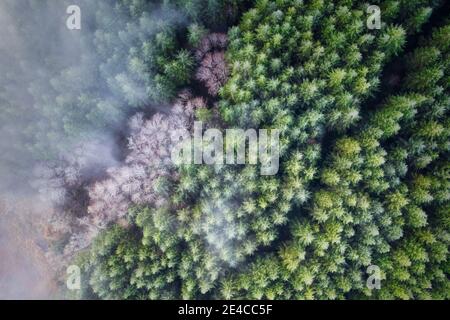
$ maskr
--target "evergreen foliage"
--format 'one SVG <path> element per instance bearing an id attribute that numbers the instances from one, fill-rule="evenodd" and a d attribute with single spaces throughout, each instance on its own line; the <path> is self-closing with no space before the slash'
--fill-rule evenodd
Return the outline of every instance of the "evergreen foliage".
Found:
<path id="1" fill-rule="evenodd" d="M 260 176 L 258 166 L 211 166 L 183 165 L 178 167 L 178 182 L 165 187 L 164 193 L 170 195 L 163 205 L 140 205 L 128 211 L 129 229 L 116 227 L 104 232 L 85 256 L 84 270 L 89 276 L 88 288 L 99 298 L 133 298 L 318 299 L 368 298 L 397 299 L 448 299 L 450 294 L 448 278 L 449 217 L 449 61 L 450 25 L 437 29 L 401 60 L 403 73 L 399 89 L 374 108 L 368 107 L 381 84 L 382 72 L 394 57 L 403 53 L 408 36 L 415 35 L 430 16 L 437 1 L 375 1 L 383 10 L 382 30 L 368 30 L 365 25 L 367 4 L 362 1 L 330 1 L 260 0 L 243 15 L 239 25 L 229 29 L 229 46 L 226 54 L 231 76 L 220 90 L 218 113 L 209 118 L 208 127 L 276 128 L 281 130 L 280 172 L 274 176 Z M 382 272 L 381 290 L 371 290 L 366 286 L 367 268 L 370 264 L 379 266 Z M 203 30 L 197 26 L 190 29 L 190 43 L 200 43 Z"/>

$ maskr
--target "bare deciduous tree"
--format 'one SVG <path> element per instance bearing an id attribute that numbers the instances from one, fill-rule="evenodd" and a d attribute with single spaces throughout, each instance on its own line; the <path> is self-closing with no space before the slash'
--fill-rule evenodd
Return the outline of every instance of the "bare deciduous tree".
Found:
<path id="1" fill-rule="evenodd" d="M 217 95 L 220 88 L 227 80 L 229 73 L 228 67 L 225 58 L 225 51 L 227 44 L 227 37 L 225 34 L 217 33 L 212 33 L 202 39 L 199 46 L 196 51 L 195 56 L 200 64 L 195 77 L 204 84 L 208 90 L 208 93 L 213 96 Z"/>

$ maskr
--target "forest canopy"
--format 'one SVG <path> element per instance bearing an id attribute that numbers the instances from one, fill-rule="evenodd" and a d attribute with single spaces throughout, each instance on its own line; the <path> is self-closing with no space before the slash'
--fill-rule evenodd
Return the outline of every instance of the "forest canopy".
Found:
<path id="1" fill-rule="evenodd" d="M 20 54 L 14 55 L 8 46 L 0 45 L 0 56 L 10 61 L 0 66 L 1 143 L 0 172 L 5 181 L 0 187 L 26 184 L 28 189 L 43 196 L 54 210 L 45 222 L 46 258 L 54 264 L 56 277 L 64 287 L 66 267 L 73 264 L 81 268 L 81 287 L 76 290 L 61 289 L 66 298 L 111 299 L 449 299 L 450 187 L 450 22 L 445 1 L 429 0 L 334 0 L 264 0 L 76 1 L 83 11 L 83 31 L 60 30 L 65 24 L 65 1 L 59 10 L 47 1 L 4 1 L 0 11 L 21 19 L 7 41 L 21 43 Z M 274 175 L 260 175 L 262 164 L 174 164 L 169 157 L 177 142 L 175 131 L 194 132 L 194 121 L 202 121 L 205 128 L 224 132 L 228 129 L 276 129 L 280 132 L 279 169 Z M 41 33 L 59 30 L 43 42 L 44 35 L 31 30 L 33 18 L 20 13 L 24 5 L 37 9 L 34 19 L 58 14 Z M 369 4 L 380 7 L 381 28 L 368 28 Z M 371 270 L 377 270 L 377 287 L 369 286 Z"/>

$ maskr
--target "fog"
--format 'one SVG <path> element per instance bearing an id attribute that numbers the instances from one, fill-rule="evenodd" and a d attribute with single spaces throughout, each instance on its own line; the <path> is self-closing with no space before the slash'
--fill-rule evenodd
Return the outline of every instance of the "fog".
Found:
<path id="1" fill-rule="evenodd" d="M 168 22 L 182 23 L 183 19 L 174 10 L 154 11 L 152 15 L 136 21 L 119 10 L 113 11 L 115 1 L 93 1 L 77 0 L 65 1 L 43 0 L 1 0 L 0 5 L 0 233 L 0 299 L 21 298 L 26 299 L 59 297 L 55 280 L 62 273 L 56 262 L 49 257 L 49 244 L 44 235 L 49 229 L 50 220 L 68 219 L 63 207 L 68 200 L 80 202 L 77 214 L 85 214 L 80 193 L 90 181 L 98 178 L 109 168 L 120 165 L 123 149 L 118 135 L 123 128 L 127 116 L 138 111 L 128 110 L 131 95 L 140 107 L 147 105 L 148 89 L 130 75 L 128 62 L 119 63 L 128 53 L 129 46 L 140 37 L 148 36 L 155 32 L 150 23 L 155 16 Z M 66 10 L 69 5 L 78 5 L 81 9 L 81 30 L 69 30 L 66 26 L 67 15 Z M 119 41 L 113 53 L 98 51 L 107 41 Z M 64 232 L 72 232 L 74 225 L 71 221 Z M 132 32 L 141 27 L 142 32 Z M 111 32 L 105 36 L 104 31 Z"/>

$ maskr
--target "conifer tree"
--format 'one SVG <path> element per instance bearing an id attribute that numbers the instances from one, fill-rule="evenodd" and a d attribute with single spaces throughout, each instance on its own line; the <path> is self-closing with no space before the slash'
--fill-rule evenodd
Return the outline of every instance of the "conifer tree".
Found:
<path id="1" fill-rule="evenodd" d="M 367 4 L 361 1 L 271 1 L 263 0 L 243 14 L 240 24 L 230 29 L 226 57 L 231 76 L 219 92 L 218 110 L 214 109 L 206 117 L 204 111 L 196 114 L 208 119 L 206 128 L 280 128 L 280 172 L 273 176 L 259 176 L 259 166 L 246 165 L 240 168 L 223 165 L 210 166 L 180 165 L 176 182 L 158 187 L 168 198 L 162 205 L 142 205 L 127 212 L 131 230 L 116 228 L 104 232 L 85 262 L 93 294 L 103 298 L 197 298 L 258 299 L 433 298 L 448 299 L 448 177 L 449 27 L 445 26 L 434 31 L 432 37 L 401 59 L 403 67 L 399 89 L 373 107 L 369 107 L 372 95 L 384 93 L 378 91 L 385 66 L 403 51 L 408 36 L 415 35 L 431 14 L 436 1 L 373 1 L 384 10 L 382 30 L 368 30 L 365 25 Z M 377 265 L 382 271 L 381 290 L 367 288 L 367 267 Z M 190 8 L 196 11 L 195 2 L 189 2 Z M 193 36 L 193 44 L 199 40 L 199 36 Z"/>

